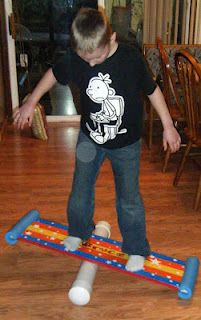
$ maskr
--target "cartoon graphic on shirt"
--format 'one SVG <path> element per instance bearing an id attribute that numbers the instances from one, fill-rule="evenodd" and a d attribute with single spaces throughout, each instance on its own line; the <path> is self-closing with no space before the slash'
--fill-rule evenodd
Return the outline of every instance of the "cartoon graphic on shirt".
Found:
<path id="1" fill-rule="evenodd" d="M 109 140 L 111 140 L 115 138 L 117 134 L 122 134 L 127 132 L 127 129 L 119 129 L 121 125 L 122 121 L 122 117 L 124 112 L 124 100 L 122 96 L 115 95 L 115 90 L 109 86 L 112 81 L 109 74 L 102 75 L 104 74 L 98 72 L 98 76 L 92 78 L 89 82 L 86 92 L 90 99 L 96 103 L 101 104 L 101 110 L 95 113 L 90 113 L 90 118 L 91 118 L 96 129 L 94 130 L 90 127 L 88 123 L 86 125 L 90 133 L 91 138 L 98 144 L 103 144 Z"/>

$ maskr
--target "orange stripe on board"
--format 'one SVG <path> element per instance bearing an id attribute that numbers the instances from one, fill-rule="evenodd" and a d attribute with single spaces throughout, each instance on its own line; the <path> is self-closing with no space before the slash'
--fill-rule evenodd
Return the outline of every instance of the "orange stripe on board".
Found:
<path id="1" fill-rule="evenodd" d="M 145 264 L 144 270 L 150 273 L 151 274 L 157 275 L 160 276 L 167 278 L 171 280 L 174 280 L 178 282 L 181 282 L 182 276 L 181 276 L 174 274 L 166 272 L 162 270 L 157 269 L 149 267 L 148 268 Z"/>
<path id="2" fill-rule="evenodd" d="M 86 242 L 84 243 L 82 247 L 79 248 L 80 251 L 89 253 L 95 255 L 100 256 L 103 258 L 110 260 L 114 260 L 121 264 L 125 264 L 128 258 L 128 255 L 122 252 L 120 247 L 117 245 L 108 243 L 95 238 L 91 238 Z M 31 225 L 25 230 L 24 235 L 27 232 L 36 238 L 39 238 L 45 241 L 49 241 L 60 245 L 67 235 L 66 229 L 65 231 L 57 227 L 51 226 L 38 222 Z M 183 275 L 184 268 L 182 265 L 166 260 L 153 256 L 149 256 L 145 261 L 145 265 L 150 268 L 154 270 L 159 270 L 168 274 L 174 274 L 177 276 Z"/>
<path id="3" fill-rule="evenodd" d="M 112 259 L 118 262 L 118 263 L 125 264 L 125 263 L 128 258 L 128 256 L 124 253 L 112 250 L 102 245 L 102 241 L 96 241 L 98 240 L 92 241 L 91 242 L 91 238 L 89 242 L 85 242 L 79 249 L 81 252 L 85 252 L 91 254 L 95 256 L 100 256 L 105 259 L 112 260 Z M 26 234 L 31 236 L 37 239 L 39 239 L 57 244 L 61 244 L 64 239 L 64 235 L 58 234 L 56 231 L 52 232 L 49 230 L 45 229 L 41 229 L 39 226 L 35 228 L 33 228 L 33 226 L 28 227 L 24 232 L 25 236 Z"/>
<path id="4" fill-rule="evenodd" d="M 44 229 L 42 228 L 38 225 L 32 226 L 34 225 L 30 225 L 25 231 L 27 234 L 35 232 L 39 234 L 46 235 L 48 237 L 59 238 L 57 239 L 64 240 L 66 238 L 66 234 L 60 233 L 59 230 L 55 231 L 47 229 Z"/>
<path id="5" fill-rule="evenodd" d="M 102 241 L 98 239 L 92 238 L 91 238 L 86 242 L 95 243 L 100 242 L 100 244 L 103 244 L 101 245 L 107 248 L 109 248 L 118 252 L 122 252 L 121 249 L 121 247 L 119 245 L 107 242 Z"/>
<path id="6" fill-rule="evenodd" d="M 78 249 L 82 252 L 85 252 L 95 256 L 100 256 L 100 257 L 108 260 L 112 260 L 112 259 L 121 264 L 125 264 L 127 259 L 125 258 L 125 254 L 123 254 L 124 259 L 121 257 L 122 253 L 120 252 L 115 252 L 96 243 L 91 243 L 91 241 L 86 243 Z M 153 263 L 149 260 L 145 260 L 145 271 L 164 277 L 180 282 L 183 274 L 180 270 L 172 268 L 166 266 L 161 263 L 159 264 L 155 264 Z M 52 232 L 52 236 L 46 235 L 44 230 L 43 229 L 44 233 L 38 233 L 31 229 L 33 228 L 28 228 L 31 230 L 26 230 L 25 229 L 24 234 L 31 235 L 32 237 L 57 244 L 61 244 L 62 240 L 54 236 L 56 231 Z M 41 230 L 40 228 L 36 228 L 36 230 Z M 167 270 L 165 269 L 167 269 L 172 272 L 167 272 Z M 49 229 L 47 233 L 49 234 Z"/>
<path id="7" fill-rule="evenodd" d="M 98 251 L 109 254 L 109 255 L 114 257 L 118 257 L 122 259 L 126 260 L 128 259 L 128 255 L 119 250 L 116 250 L 108 246 L 105 246 L 105 243 L 101 241 L 96 240 L 91 241 L 91 239 L 85 243 L 84 246 L 87 246 L 89 248 L 94 249 L 98 248 Z"/>
<path id="8" fill-rule="evenodd" d="M 96 244 L 86 243 L 81 247 L 78 249 L 82 252 L 85 252 L 91 254 L 95 255 L 93 256 L 98 256 L 105 259 L 109 260 L 113 260 L 121 264 L 125 264 L 127 260 L 127 257 L 126 259 L 121 257 L 122 256 L 112 254 L 107 250 L 109 249 L 102 246 Z M 106 249 L 107 251 L 104 250 Z M 125 254 L 124 255 L 125 257 Z"/>
<path id="9" fill-rule="evenodd" d="M 23 233 L 23 234 L 27 235 L 26 234 L 34 238 L 39 239 L 46 241 L 47 241 L 57 244 L 61 244 L 62 240 L 58 238 L 47 236 L 46 234 L 38 233 L 34 231 L 26 231 L 26 229 Z"/>
<path id="10" fill-rule="evenodd" d="M 151 261 L 152 262 L 157 260 L 160 263 L 158 264 L 163 264 L 165 266 L 174 268 L 182 271 L 183 269 L 184 271 L 184 267 L 182 265 L 178 264 L 175 262 L 173 262 L 163 259 L 153 256 L 154 257 L 150 256 L 146 258 L 147 261 Z"/>
<path id="11" fill-rule="evenodd" d="M 99 245 L 86 242 L 86 243 L 82 245 L 79 249 L 79 251 L 84 252 L 91 254 L 95 256 L 99 256 L 106 259 L 110 260 L 114 258 L 113 260 L 117 261 L 118 263 L 125 264 L 126 260 L 118 256 L 113 256 L 108 252 L 108 248 Z M 35 228 L 40 232 L 37 232 L 31 228 L 28 228 L 30 229 L 24 231 L 25 236 L 26 234 L 31 236 L 37 239 L 39 239 L 53 243 L 58 244 L 62 244 L 63 238 L 62 240 L 59 234 L 58 236 L 60 237 L 56 237 L 54 232 L 52 232 L 52 237 L 48 230 L 42 230 L 39 228 Z M 106 252 L 104 251 L 107 250 Z"/>
<path id="12" fill-rule="evenodd" d="M 123 258 L 124 260 L 128 260 L 128 255 L 122 252 L 119 248 L 119 246 L 113 245 L 111 246 L 110 244 L 95 238 L 90 238 L 89 240 L 85 242 L 84 246 L 90 247 L 92 249 L 97 248 L 95 247 L 99 248 L 98 251 L 106 254 L 108 251 L 108 255 L 111 256 Z M 60 229 L 54 228 L 43 228 L 42 224 L 36 223 L 38 224 L 30 225 L 25 231 L 25 232 L 38 234 L 37 235 L 37 237 L 41 237 L 38 235 L 46 235 L 47 237 L 51 237 L 57 239 L 57 237 L 60 241 L 64 240 L 67 235 L 67 233 L 60 233 Z"/>
<path id="13" fill-rule="evenodd" d="M 40 228 L 45 230 L 52 231 L 57 233 L 62 234 L 66 236 L 68 234 L 67 231 L 68 230 L 61 229 L 53 225 L 48 225 L 40 222 L 36 222 L 30 225 L 31 226 L 34 228 L 38 228 L 36 226 L 38 225 Z M 28 227 L 27 230 L 29 227 L 28 225 Z"/>
<path id="14" fill-rule="evenodd" d="M 151 265 L 150 263 L 148 267 L 146 264 L 146 261 L 144 270 L 152 274 L 155 274 L 160 276 L 169 278 L 176 281 L 180 282 L 182 277 L 175 274 L 170 273 L 166 272 L 161 269 L 157 269 L 153 266 L 154 267 L 149 266 Z M 85 252 L 95 256 L 101 256 L 101 258 L 104 258 L 108 260 L 112 260 L 113 256 L 112 258 L 111 255 L 102 253 L 97 250 L 98 248 L 99 250 L 98 245 L 94 251 L 94 249 L 90 249 L 90 247 L 83 246 L 78 250 L 85 253 Z M 51 242 L 57 244 L 61 244 L 62 241 L 58 239 L 52 239 L 47 236 L 46 236 L 43 234 L 32 232 L 31 236 L 37 239 L 38 239 Z M 126 262 L 126 260 L 118 257 L 115 257 L 115 259 L 118 263 L 125 264 Z"/>
<path id="15" fill-rule="evenodd" d="M 36 228 L 33 226 L 37 225 L 42 229 L 59 233 L 59 234 L 68 235 L 68 231 L 66 230 L 61 229 L 52 225 L 48 225 L 44 223 L 38 222 L 31 224 L 32 228 Z M 116 251 L 121 251 L 121 248 L 117 245 L 111 243 L 105 242 L 104 243 L 104 247 L 107 247 L 115 250 Z M 88 241 L 93 243 L 99 241 L 101 242 L 99 243 L 103 243 L 103 241 L 94 238 L 90 238 Z"/>

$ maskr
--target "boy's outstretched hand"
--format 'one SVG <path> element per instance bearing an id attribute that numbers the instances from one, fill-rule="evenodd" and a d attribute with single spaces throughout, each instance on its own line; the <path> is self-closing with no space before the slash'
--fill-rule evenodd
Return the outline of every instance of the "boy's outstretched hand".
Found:
<path id="1" fill-rule="evenodd" d="M 169 127 L 164 129 L 163 134 L 163 145 L 165 152 L 167 149 L 169 145 L 169 147 L 171 152 L 173 153 L 179 150 L 181 143 L 181 138 L 174 126 L 173 125 Z"/>
<path id="2" fill-rule="evenodd" d="M 46 92 L 50 90 L 57 81 L 52 71 L 51 67 L 44 75 L 39 82 L 31 94 L 27 96 L 23 102 L 23 105 L 19 108 L 16 109 L 13 114 L 14 126 L 19 129 L 23 129 L 26 124 L 30 125 L 31 126 L 33 118 L 35 106 Z"/>
<path id="3" fill-rule="evenodd" d="M 13 112 L 13 116 L 14 126 L 18 129 L 23 129 L 27 123 L 30 127 L 31 126 L 33 118 L 34 111 L 34 107 L 27 102 L 26 102 L 19 108 L 15 109 L 14 114 Z"/>

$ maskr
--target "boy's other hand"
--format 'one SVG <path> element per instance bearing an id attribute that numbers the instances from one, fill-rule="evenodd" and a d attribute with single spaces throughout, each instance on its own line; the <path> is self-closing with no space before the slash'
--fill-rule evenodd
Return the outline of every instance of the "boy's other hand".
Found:
<path id="1" fill-rule="evenodd" d="M 169 145 L 169 147 L 171 152 L 173 153 L 179 150 L 180 149 L 181 141 L 180 135 L 178 133 L 174 126 L 171 126 L 171 127 L 164 129 L 163 136 L 163 145 L 165 152 L 167 149 Z"/>

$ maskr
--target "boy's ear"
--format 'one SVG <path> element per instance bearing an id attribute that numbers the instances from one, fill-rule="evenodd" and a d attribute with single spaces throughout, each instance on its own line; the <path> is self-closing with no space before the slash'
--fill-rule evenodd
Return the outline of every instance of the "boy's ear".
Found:
<path id="1" fill-rule="evenodd" d="M 116 42 L 116 32 L 113 32 L 110 38 L 110 43 L 113 44 Z"/>

